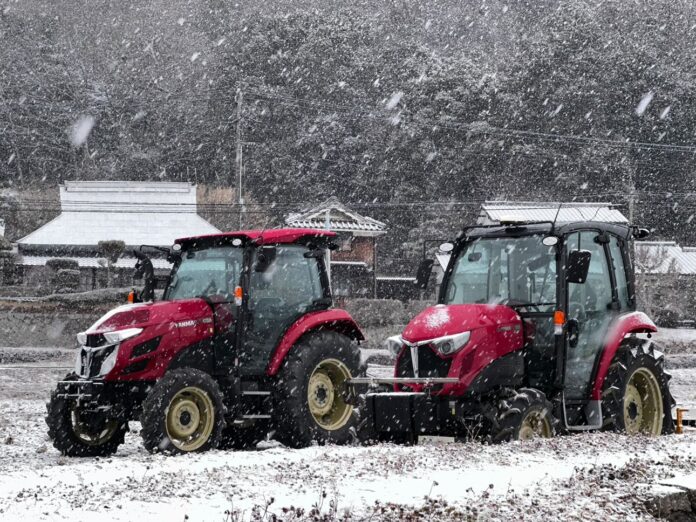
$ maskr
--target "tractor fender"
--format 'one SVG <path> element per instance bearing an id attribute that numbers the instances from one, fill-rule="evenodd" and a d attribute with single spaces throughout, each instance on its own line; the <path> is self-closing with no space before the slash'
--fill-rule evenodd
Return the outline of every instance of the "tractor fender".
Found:
<path id="1" fill-rule="evenodd" d="M 603 384 L 609 368 L 615 355 L 626 336 L 633 333 L 647 333 L 656 332 L 657 328 L 653 321 L 644 313 L 636 311 L 619 316 L 613 323 L 607 335 L 607 339 L 598 367 L 597 372 L 592 391 L 592 400 L 601 400 L 602 390 Z"/>
<path id="2" fill-rule="evenodd" d="M 339 309 L 332 309 L 307 313 L 291 325 L 285 332 L 274 352 L 266 371 L 267 376 L 273 376 L 278 372 L 286 356 L 291 349 L 302 336 L 310 332 L 320 330 L 332 330 L 343 334 L 354 340 L 360 341 L 365 339 L 364 335 L 355 321 L 346 310 Z"/>

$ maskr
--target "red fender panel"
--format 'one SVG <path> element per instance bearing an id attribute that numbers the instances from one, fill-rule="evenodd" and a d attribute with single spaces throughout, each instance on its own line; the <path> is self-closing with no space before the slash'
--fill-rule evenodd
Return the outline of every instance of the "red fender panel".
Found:
<path id="1" fill-rule="evenodd" d="M 330 309 L 306 314 L 290 326 L 277 346 L 266 371 L 268 376 L 273 376 L 278 372 L 286 356 L 292 347 L 304 334 L 314 330 L 329 330 L 336 331 L 356 340 L 365 340 L 364 335 L 357 324 L 347 311 L 340 309 Z"/>
<path id="2" fill-rule="evenodd" d="M 656 332 L 657 328 L 651 319 L 644 312 L 632 312 L 620 316 L 614 321 L 607 335 L 607 341 L 603 350 L 592 392 L 592 400 L 601 400 L 602 387 L 607 373 L 613 359 L 619 347 L 625 336 L 631 333 L 641 333 Z"/>

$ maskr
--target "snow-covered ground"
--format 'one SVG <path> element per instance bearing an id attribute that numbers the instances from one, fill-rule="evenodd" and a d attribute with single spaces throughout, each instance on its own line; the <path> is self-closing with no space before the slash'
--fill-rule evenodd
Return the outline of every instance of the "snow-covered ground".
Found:
<path id="1" fill-rule="evenodd" d="M 69 351 L 38 360 L 31 350 L 3 351 L 1 367 L 31 365 L 38 369 L 0 370 L 0 520 L 163 520 L 185 521 L 287 520 L 653 520 L 652 497 L 675 489 L 666 485 L 696 469 L 696 431 L 653 439 L 599 433 L 575 435 L 524 444 L 514 443 L 495 446 L 430 439 L 413 448 L 385 445 L 370 447 L 315 447 L 299 450 L 288 449 L 271 442 L 262 443 L 258 450 L 242 452 L 213 451 L 204 454 L 170 457 L 149 455 L 143 448 L 134 422 L 124 444 L 114 456 L 104 459 L 73 459 L 61 457 L 47 439 L 44 418 L 46 397 L 71 360 Z M 691 401 L 696 410 L 696 367 L 673 369 L 673 390 L 681 404 Z M 371 366 L 372 374 L 389 373 L 388 367 Z"/>
<path id="2" fill-rule="evenodd" d="M 0 400 L 0 520 L 166 520 L 215 521 L 256 519 L 306 520 L 314 507 L 331 520 L 350 514 L 351 520 L 400 520 L 409 515 L 434 520 L 462 519 L 529 520 L 651 520 L 645 506 L 657 484 L 696 467 L 696 433 L 651 439 L 603 434 L 585 434 L 523 444 L 515 443 L 497 446 L 430 441 L 413 448 L 384 445 L 372 447 L 313 447 L 296 451 L 268 443 L 256 451 L 238 452 L 213 451 L 203 454 L 174 457 L 148 455 L 142 447 L 135 423 L 118 453 L 107 459 L 72 459 L 61 457 L 46 440 L 43 401 L 34 399 Z"/>

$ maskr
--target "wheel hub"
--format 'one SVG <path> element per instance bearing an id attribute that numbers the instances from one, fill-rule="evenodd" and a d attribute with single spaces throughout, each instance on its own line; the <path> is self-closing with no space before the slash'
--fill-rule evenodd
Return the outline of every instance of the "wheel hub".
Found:
<path id="1" fill-rule="evenodd" d="M 311 374 L 308 382 L 307 397 L 309 410 L 315 422 L 321 427 L 330 431 L 342 428 L 349 421 L 353 408 L 345 402 L 340 391 L 351 377 L 350 371 L 344 363 L 336 359 L 326 359 L 317 365 Z"/>
<path id="2" fill-rule="evenodd" d="M 547 416 L 541 411 L 531 411 L 523 418 L 518 437 L 519 440 L 530 440 L 536 438 L 552 438 L 552 428 Z"/>
<path id="3" fill-rule="evenodd" d="M 334 389 L 333 384 L 328 374 L 316 372 L 310 379 L 309 388 L 309 401 L 310 409 L 314 415 L 322 416 L 328 414 L 333 405 L 334 399 Z"/>
<path id="4" fill-rule="evenodd" d="M 80 409 L 74 405 L 70 413 L 73 432 L 81 441 L 90 446 L 99 446 L 109 441 L 117 431 L 119 424 L 116 419 L 106 419 L 98 424 L 98 426 L 94 426 L 86 422 L 82 419 Z"/>
<path id="5" fill-rule="evenodd" d="M 212 401 L 206 392 L 196 387 L 188 387 L 179 391 L 172 399 L 166 414 L 166 425 L 167 433 L 172 443 L 178 448 L 184 451 L 194 451 L 207 442 L 213 430 L 214 418 L 214 407 Z"/>
<path id="6" fill-rule="evenodd" d="M 661 389 L 654 374 L 648 369 L 643 367 L 638 369 L 629 377 L 624 396 L 624 421 L 625 429 L 628 434 L 638 434 L 657 435 L 661 434 L 663 416 L 664 412 Z"/>

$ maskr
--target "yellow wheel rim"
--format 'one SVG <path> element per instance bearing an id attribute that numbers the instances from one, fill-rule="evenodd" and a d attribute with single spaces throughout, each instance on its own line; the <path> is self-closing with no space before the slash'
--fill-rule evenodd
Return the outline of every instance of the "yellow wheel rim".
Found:
<path id="1" fill-rule="evenodd" d="M 73 432 L 78 439 L 85 444 L 91 446 L 99 446 L 109 441 L 118 429 L 118 421 L 114 419 L 108 419 L 100 430 L 96 431 L 92 429 L 85 423 L 81 421 L 79 409 L 75 406 L 71 410 L 71 421 Z"/>
<path id="2" fill-rule="evenodd" d="M 318 425 L 328 431 L 338 430 L 347 424 L 352 414 L 352 407 L 344 401 L 342 393 L 347 382 L 351 377 L 350 371 L 346 365 L 337 359 L 326 359 L 317 365 L 309 377 L 307 395 L 309 409 L 313 418 Z"/>
<path id="3" fill-rule="evenodd" d="M 553 435 L 553 431 L 548 416 L 543 411 L 535 410 L 530 410 L 525 416 L 522 421 L 518 436 L 518 440 L 529 440 L 537 438 L 551 438 Z"/>
<path id="4" fill-rule="evenodd" d="M 624 411 L 624 424 L 627 434 L 644 434 L 654 436 L 661 434 L 664 412 L 662 395 L 658 381 L 654 374 L 646 368 L 638 368 L 629 378 L 625 392 L 623 405 Z"/>
<path id="5" fill-rule="evenodd" d="M 173 445 L 180 450 L 186 452 L 195 451 L 204 445 L 209 439 L 212 433 L 215 420 L 215 409 L 211 398 L 205 391 L 195 387 L 186 387 L 177 392 L 170 402 L 166 412 L 166 428 L 167 434 Z"/>

